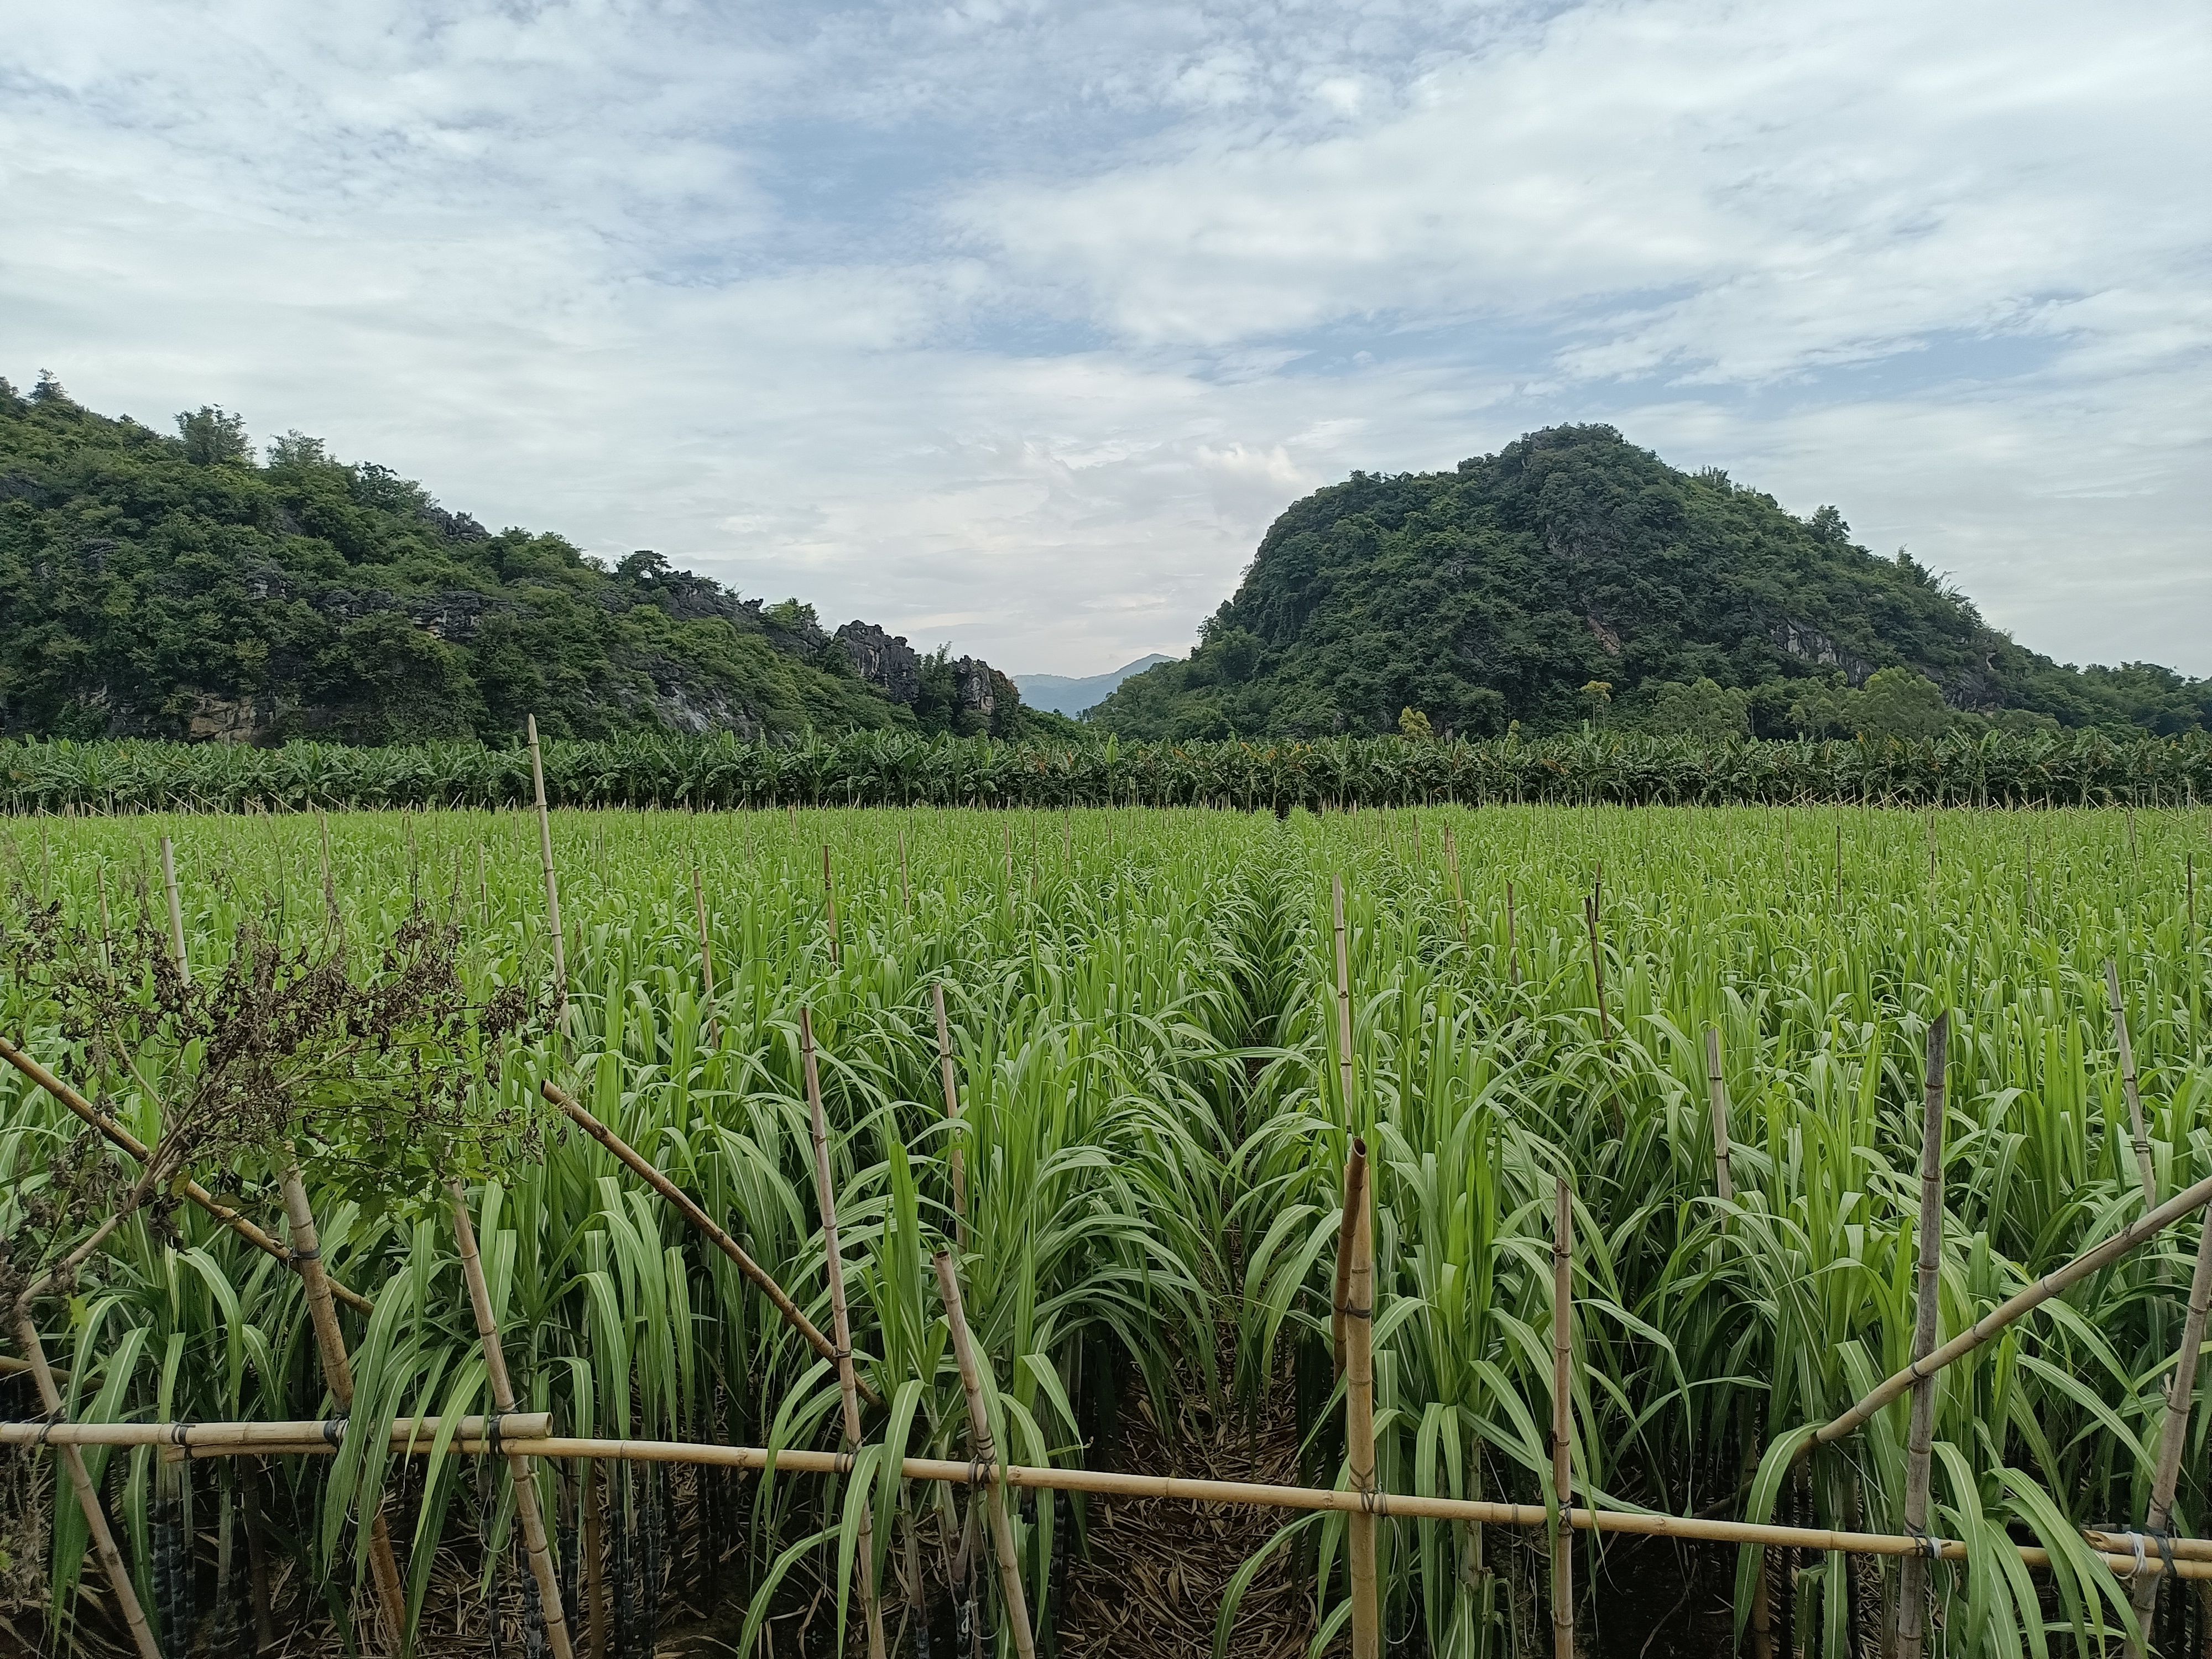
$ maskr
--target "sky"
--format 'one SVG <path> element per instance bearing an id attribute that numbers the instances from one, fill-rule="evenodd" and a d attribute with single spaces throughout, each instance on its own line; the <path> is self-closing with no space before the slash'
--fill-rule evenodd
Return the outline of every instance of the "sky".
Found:
<path id="1" fill-rule="evenodd" d="M 1802 515 L 1834 502 L 1863 544 L 1947 571 L 1995 624 L 2063 661 L 2154 660 L 2212 675 L 2212 16 L 2198 0 L 1832 0 L 1471 3 L 1465 0 L 788 5 L 0 2 L 0 370 L 21 387 L 50 368 L 82 404 L 155 423 L 210 401 L 242 413 L 258 439 L 295 429 L 405 473 L 487 524 L 557 530 L 601 558 L 645 547 L 771 601 L 787 595 L 1022 672 L 1098 673 L 1152 649 L 1182 653 L 1285 506 L 1351 471 L 1434 471 L 1558 422 L 1605 421 L 1680 467 L 1720 466 Z"/>

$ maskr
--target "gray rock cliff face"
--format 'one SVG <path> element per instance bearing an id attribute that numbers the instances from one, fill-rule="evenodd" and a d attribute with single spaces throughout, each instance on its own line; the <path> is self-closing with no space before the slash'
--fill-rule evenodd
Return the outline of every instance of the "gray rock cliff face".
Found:
<path id="1" fill-rule="evenodd" d="M 856 619 L 837 629 L 835 638 L 843 645 L 860 678 L 877 688 L 891 702 L 911 707 L 919 697 L 921 687 L 921 657 L 903 636 L 893 636 L 884 629 Z"/>

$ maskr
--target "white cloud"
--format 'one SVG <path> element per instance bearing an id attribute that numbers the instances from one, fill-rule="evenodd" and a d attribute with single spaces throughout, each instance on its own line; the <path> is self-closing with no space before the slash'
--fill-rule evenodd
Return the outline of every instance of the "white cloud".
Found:
<path id="1" fill-rule="evenodd" d="M 0 367 L 18 380 L 51 366 L 89 404 L 152 420 L 210 399 L 402 468 L 486 520 L 559 528 L 603 555 L 638 547 L 1024 669 L 1098 669 L 1188 641 L 1289 500 L 1349 470 L 1440 467 L 1554 419 L 1608 419 L 1680 465 L 1719 464 L 1802 510 L 1834 500 L 1872 545 L 1910 544 L 2031 643 L 2064 658 L 2157 657 L 2212 672 L 2201 526 L 2208 517 L 2208 37 L 2192 6 L 1612 3 L 1570 8 L 1111 4 L 720 9 L 580 0 L 512 11 L 376 1 L 317 19 L 262 3 L 33 5 L 0 1 L 0 179 L 12 232 L 0 249 Z"/>

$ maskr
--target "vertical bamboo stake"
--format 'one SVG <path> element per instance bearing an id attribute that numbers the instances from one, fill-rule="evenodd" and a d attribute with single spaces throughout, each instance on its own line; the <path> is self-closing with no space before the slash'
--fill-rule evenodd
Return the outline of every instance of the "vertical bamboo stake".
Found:
<path id="1" fill-rule="evenodd" d="M 1340 875 L 1334 878 L 1334 926 L 1339 1036 L 1340 1096 L 1346 1130 L 1355 1127 L 1352 1109 L 1352 1029 L 1348 970 L 1348 955 L 1344 889 Z"/>
<path id="2" fill-rule="evenodd" d="M 180 978 L 187 986 L 192 981 L 185 944 L 172 839 L 165 835 L 160 842 L 160 854 L 169 921 L 173 957 Z"/>
<path id="3" fill-rule="evenodd" d="M 961 1115 L 942 981 L 933 983 L 933 992 L 937 1033 L 939 1061 L 946 1119 L 957 1125 Z M 967 1243 L 968 1210 L 964 1152 L 962 1130 L 956 1127 L 948 1152 L 956 1221 L 956 1241 L 963 1250 Z"/>
<path id="4" fill-rule="evenodd" d="M 1704 1032 L 1710 1105 L 1713 1129 L 1716 1185 L 1718 1196 L 1725 1203 L 1733 1201 L 1732 1166 L 1729 1123 L 1729 1103 L 1723 1067 L 1720 1035 L 1716 1026 L 1708 1025 Z"/>
<path id="5" fill-rule="evenodd" d="M 587 1629 L 587 1650 L 592 1659 L 603 1659 L 607 1649 L 608 1597 L 603 1559 L 602 1531 L 603 1490 L 592 1463 L 586 1462 L 579 1476 L 579 1492 L 583 1508 L 582 1534 L 585 1610 Z"/>
<path id="6" fill-rule="evenodd" d="M 1007 1620 L 1012 1629 L 1018 1659 L 1035 1659 L 1036 1650 L 1010 1519 L 1006 1510 L 1004 1482 L 996 1465 L 996 1455 L 981 1386 L 981 1370 L 966 1321 L 952 1257 L 947 1252 L 939 1252 L 933 1259 L 948 1319 L 951 1340 L 963 1384 L 970 1427 L 972 1458 L 986 1483 L 984 1497 L 999 1568 Z"/>
<path id="7" fill-rule="evenodd" d="M 559 1028 L 565 1035 L 568 1024 L 568 984 L 563 928 L 561 915 L 539 738 L 533 714 L 526 716 L 526 732 L 531 757 L 534 794 L 555 976 L 559 987 Z"/>
<path id="8" fill-rule="evenodd" d="M 161 1651 L 137 1596 L 131 1577 L 117 1546 L 79 1447 L 65 1445 L 58 1448 L 89 1532 L 94 1551 L 106 1572 L 140 1659 L 161 1659 Z M 16 1338 L 33 1375 L 45 1413 L 58 1422 L 63 1404 L 28 1308 L 18 1306 L 14 1322 Z"/>
<path id="9" fill-rule="evenodd" d="M 343 937 L 343 917 L 335 892 L 327 814 L 319 809 L 318 815 L 320 845 L 320 862 L 322 892 L 325 905 L 326 924 L 333 935 Z"/>
<path id="10" fill-rule="evenodd" d="M 697 937 L 702 959 L 703 994 L 710 1008 L 715 996 L 715 974 L 701 874 L 696 857 L 691 866 L 691 883 L 694 891 Z M 710 1013 L 707 1028 L 710 1047 L 719 1047 L 715 1020 Z"/>
<path id="11" fill-rule="evenodd" d="M 902 908 L 905 913 L 910 915 L 912 911 L 911 889 L 909 880 L 906 834 L 902 826 L 898 832 Z"/>
<path id="12" fill-rule="evenodd" d="M 1340 1379 L 1345 1375 L 1348 1360 L 1352 1255 L 1346 1243 L 1358 1225 L 1359 1208 L 1364 1200 L 1367 1170 L 1364 1139 L 1355 1137 L 1346 1168 L 1343 1207 L 1340 1224 L 1340 1243 L 1336 1259 L 1332 1309 L 1332 1328 L 1334 1375 Z"/>
<path id="13" fill-rule="evenodd" d="M 1917 1308 L 1913 1344 L 1914 1359 L 1924 1358 L 1937 1345 L 1940 1309 L 1940 1260 L 1943 1211 L 1942 1170 L 1948 1011 L 1937 1015 L 1929 1030 L 1923 1103 L 1917 1274 Z M 1930 1493 L 1932 1443 L 1937 1378 L 1932 1372 L 1912 1383 L 1904 1519 L 1907 1534 L 1925 1534 Z M 1923 1644 L 1928 1558 L 1917 1553 L 1902 1559 L 1897 1623 L 1897 1659 L 1920 1659 Z"/>
<path id="14" fill-rule="evenodd" d="M 476 847 L 477 873 L 478 878 L 479 900 L 479 927 L 488 929 L 490 919 L 485 848 L 480 839 Z"/>
<path id="15" fill-rule="evenodd" d="M 2106 964 L 2106 981 L 2120 1061 L 2123 1089 L 2129 1112 L 2133 1148 L 2147 1210 L 2155 1207 L 2157 1200 L 2154 1169 L 2139 1094 L 2138 1081 L 2116 960 L 2109 957 Z"/>
<path id="16" fill-rule="evenodd" d="M 509 1449 L 507 1453 L 526 1553 L 538 1588 L 546 1638 L 555 1659 L 573 1659 L 569 1633 L 564 1615 L 557 1567 L 548 1548 L 535 1480 L 526 1455 Z M 457 1242 L 495 1407 L 502 1414 L 514 1410 L 516 1402 L 468 1208 L 465 1187 L 457 1176 L 448 1181 Z"/>
<path id="17" fill-rule="evenodd" d="M 2209 1310 L 2212 1312 L 2212 1222 L 2202 1225 L 2185 1317 L 2174 1369 L 2167 1386 L 2166 1408 L 2144 1531 L 2154 1536 L 2168 1533 L 2181 1462 L 2186 1449 L 2187 1430 Z M 2164 1574 L 2137 1576 L 2131 1585 L 2131 1601 L 2140 1620 L 2148 1631 Z M 2130 1650 L 2136 1659 L 2142 1659 L 2145 1645 L 2138 1642 Z"/>
<path id="18" fill-rule="evenodd" d="M 826 1127 L 809 1010 L 802 1005 L 800 1011 L 801 1048 L 832 1314 L 836 1361 L 842 1399 L 844 1449 L 848 1456 L 860 1449 L 862 1434 Z M 885 1650 L 881 1612 L 875 1589 L 872 1504 L 864 1504 L 860 1510 L 857 1546 L 860 1593 L 871 1659 L 884 1659 Z"/>
<path id="19" fill-rule="evenodd" d="M 1612 1033 L 1607 1006 L 1607 991 L 1599 931 L 1599 896 L 1601 876 L 1584 899 L 1585 917 L 1590 950 L 1593 981 L 1601 1040 L 1609 1048 L 1612 1042 Z"/>
<path id="20" fill-rule="evenodd" d="M 1554 1218 L 1553 1339 L 1553 1368 L 1552 1439 L 1553 1485 L 1559 1517 L 1552 1539 L 1552 1614 L 1554 1659 L 1574 1659 L 1575 1644 L 1572 1556 L 1575 1535 L 1567 1516 L 1572 1504 L 1571 1413 L 1572 1204 L 1568 1183 L 1563 1176 L 1556 1180 Z"/>
<path id="21" fill-rule="evenodd" d="M 1353 1077 L 1347 949 L 1343 886 L 1340 876 L 1334 878 L 1333 896 L 1339 1036 L 1340 1096 L 1347 1132 L 1353 1128 L 1352 1103 Z M 1350 1255 L 1340 1243 L 1332 1310 L 1332 1349 L 1334 1374 L 1341 1377 L 1346 1364 L 1346 1318 Z M 1345 1210 L 1340 1229 L 1340 1241 L 1355 1224 L 1353 1192 L 1347 1183 Z M 1364 1172 L 1364 1153 L 1355 1138 L 1353 1158 Z"/>
<path id="22" fill-rule="evenodd" d="M 1373 1427 L 1372 1320 L 1372 1197 L 1364 1139 L 1355 1139 L 1346 1172 L 1346 1227 L 1339 1238 L 1340 1277 L 1344 1285 L 1346 1463 L 1350 1487 L 1363 1497 L 1363 1509 L 1347 1515 L 1347 1546 L 1353 1659 L 1381 1659 L 1382 1645 L 1376 1566 L 1376 1505 L 1379 1500 Z"/>
<path id="23" fill-rule="evenodd" d="M 298 1163 L 289 1159 L 281 1183 L 290 1229 L 292 1261 L 302 1280 L 313 1330 L 325 1382 L 341 1413 L 350 1411 L 355 1393 L 349 1359 L 336 1312 L 330 1279 L 320 1254 L 319 1237 Z M 378 1598 L 387 1622 L 394 1652 L 406 1646 L 406 1598 L 381 1507 L 371 1518 L 370 1565 Z"/>
<path id="24" fill-rule="evenodd" d="M 823 874 L 831 964 L 834 969 L 841 966 L 842 961 L 839 923 L 832 868 L 830 848 L 825 843 L 823 848 Z"/>
<path id="25" fill-rule="evenodd" d="M 1462 936 L 1463 951 L 1470 949 L 1469 936 L 1455 837 L 1448 823 L 1443 833 L 1444 848 L 1454 899 L 1458 927 Z"/>
<path id="26" fill-rule="evenodd" d="M 1517 920 L 1512 882 L 1509 880 L 1504 883 L 1504 891 L 1509 941 L 1509 981 L 1511 986 L 1517 988 L 1522 981 L 1517 942 Z"/>

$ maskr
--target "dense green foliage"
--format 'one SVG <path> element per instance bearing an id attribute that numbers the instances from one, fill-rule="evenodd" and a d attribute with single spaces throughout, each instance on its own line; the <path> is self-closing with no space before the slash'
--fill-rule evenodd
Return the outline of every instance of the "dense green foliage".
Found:
<path id="1" fill-rule="evenodd" d="M 1832 507 L 1803 521 L 1717 471 L 1686 475 L 1602 426 L 1540 431 L 1445 474 L 1355 475 L 1292 505 L 1271 526 L 1238 590 L 1206 623 L 1198 650 L 1126 681 L 1090 718 L 1109 731 L 1150 739 L 1389 732 L 1410 706 L 1441 732 L 1498 734 L 1516 720 L 1540 733 L 1590 720 L 1637 729 L 1709 731 L 1717 717 L 1740 732 L 1923 736 L 1923 723 L 1891 724 L 1894 695 L 1860 706 L 1852 688 L 1893 666 L 1934 684 L 1940 717 L 2006 725 L 2130 726 L 2165 734 L 2212 727 L 2212 685 L 2147 664 L 2075 672 L 1986 626 L 1970 602 L 1905 552 L 1884 560 L 1856 545 Z M 1680 693 L 1700 682 L 1739 696 L 1732 708 L 1709 696 L 1686 708 Z"/>
<path id="2" fill-rule="evenodd" d="M 422 487 L 374 464 L 338 464 L 317 440 L 288 434 L 258 465 L 239 418 L 213 408 L 179 416 L 177 437 L 84 410 L 49 380 L 25 398 L 0 381 L 0 731 L 69 737 L 212 737 L 266 743 L 310 734 L 358 744 L 513 736 L 532 712 L 545 732 L 592 737 L 650 729 L 730 729 L 751 736 L 899 727 L 1018 734 L 1053 725 L 1026 714 L 1003 675 L 992 717 L 966 720 L 950 663 L 925 658 L 911 708 L 857 678 L 845 648 L 796 600 L 765 608 L 640 551 L 608 570 L 557 535 L 510 528 L 495 534 L 434 502 Z"/>
<path id="3" fill-rule="evenodd" d="M 1255 810 L 1456 803 L 1796 803 L 1833 801 L 2004 805 L 2172 805 L 2212 799 L 2212 738 L 2114 738 L 2091 732 L 1947 732 L 1939 738 L 1769 742 L 1710 736 L 1601 732 L 1475 742 L 1371 738 L 1272 743 L 998 742 L 876 731 L 772 745 L 744 743 L 730 736 L 641 735 L 545 745 L 549 799 L 569 805 L 722 808 L 787 805 L 1039 806 L 1205 805 Z M 0 744 L 0 812 L 517 805 L 532 799 L 528 751 L 462 744 L 364 749 L 301 742 L 275 747 L 64 740 Z"/>
<path id="4" fill-rule="evenodd" d="M 881 1478 L 900 1450 L 963 1458 L 966 1435 L 927 1254 L 960 1237 L 960 1272 L 1012 1457 L 1114 1465 L 1132 1395 L 1161 1423 L 1293 1390 L 1311 1479 L 1342 1480 L 1328 1348 L 1340 1177 L 1354 1133 L 1374 1157 L 1376 1431 L 1385 1490 L 1542 1502 L 1549 1494 L 1551 1183 L 1568 1176 L 1577 1203 L 1571 1449 L 1578 1497 L 1602 1506 L 1736 1510 L 1742 1473 L 1788 1429 L 1827 1419 L 1909 1352 L 1923 1044 L 1935 1013 L 1952 1012 L 1940 1281 L 1949 1334 L 2142 1209 L 2102 971 L 2118 962 L 2160 1198 L 2212 1171 L 2208 958 L 2185 878 L 2212 823 L 2197 813 L 1629 812 L 1511 808 L 1272 817 L 1192 813 L 557 815 L 553 830 L 572 941 L 573 1033 L 474 1059 L 462 1131 L 447 1146 L 386 1145 L 406 1097 L 377 1078 L 301 1079 L 290 1111 L 334 1272 L 377 1300 L 373 1319 L 346 1317 L 359 1393 L 342 1455 L 214 1466 L 96 1453 L 141 1585 L 161 1566 L 162 1505 L 187 1510 L 204 1583 L 252 1486 L 289 1629 L 362 1606 L 361 1514 L 387 1514 L 422 1627 L 482 1641 L 488 1587 L 520 1619 L 504 1474 L 452 1456 L 387 1458 L 376 1431 L 395 1414 L 485 1407 L 439 1175 L 465 1176 L 520 1389 L 574 1432 L 835 1447 L 835 1383 L 729 1265 L 590 1143 L 532 1107 L 537 1078 L 560 1079 L 730 1226 L 820 1322 L 828 1299 L 796 1047 L 802 1006 L 820 1037 L 855 1352 L 883 1398 L 849 1482 L 793 1474 L 732 1486 L 538 1465 L 565 1547 L 596 1492 L 626 1620 L 652 1622 L 662 1581 L 763 1611 L 842 1603 L 858 1503 L 873 1498 L 880 1580 L 944 1595 L 961 1494 Z M 464 927 L 463 976 L 481 1000 L 544 972 L 535 826 L 521 813 L 336 818 L 327 878 L 312 819 L 47 823 L 20 878 L 49 922 L 11 936 L 0 1024 L 158 1143 L 226 1045 L 191 1041 L 193 999 L 157 969 L 166 935 L 152 837 L 175 836 L 188 953 L 210 1009 L 256 1005 L 234 972 L 259 926 L 317 953 L 332 944 L 319 893 L 363 961 L 410 924 L 410 895 Z M 2123 1583 L 2086 1552 L 2075 1528 L 2138 1518 L 2197 1234 L 2193 1221 L 2089 1279 L 1942 1376 L 1931 1531 L 1971 1549 L 1934 1571 L 1945 1652 L 1966 1659 L 2089 1654 L 2130 1628 Z M 327 1407 L 294 1279 L 193 1209 L 133 1212 L 77 1285 L 35 1310 L 78 1419 L 302 1418 Z M 1450 1659 L 1518 1659 L 1548 1652 L 1542 1532 L 1399 1520 L 1380 1529 L 1390 1647 Z M 21 1273 L 79 1238 L 134 1167 L 13 1073 L 0 1073 L 0 1227 Z M 1813 1459 L 1797 1514 L 1818 1524 L 1900 1530 L 1905 1404 Z M 1775 1578 L 1784 1651 L 1838 1655 L 1889 1595 L 1881 1569 L 1828 1555 Z M 99 1587 L 65 1496 L 39 1555 L 64 1624 Z M 1066 1515 L 1040 1502 L 1017 1528 L 1033 1605 L 1049 1628 Z M 1735 1199 L 1717 1199 L 1701 1030 L 1723 1039 Z M 1322 1626 L 1343 1619 L 1341 1522 L 1301 1522 Z M 1346 884 L 1352 1085 L 1340 1082 L 1331 877 Z M 946 988 L 963 1116 L 945 1121 L 932 1018 L 931 986 Z M 232 1201 L 270 1218 L 270 1146 L 221 1171 Z M 2212 1502 L 2199 1413 L 2179 1500 L 2193 1534 Z M 715 968 L 710 994 L 690 875 L 698 868 Z M 1730 1556 L 1688 1547 L 1667 1556 L 1727 1580 Z M 949 1151 L 965 1157 L 968 1224 L 955 1224 Z M 2051 1570 L 2019 1572 L 2009 1542 L 2050 1549 Z M 1584 1595 L 1620 1544 L 1587 1540 Z M 92 1003 L 46 990 L 73 961 Z"/>

